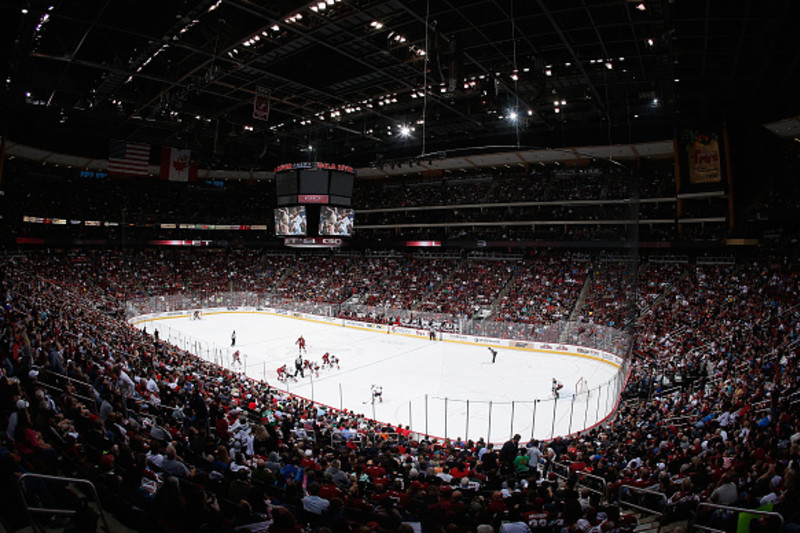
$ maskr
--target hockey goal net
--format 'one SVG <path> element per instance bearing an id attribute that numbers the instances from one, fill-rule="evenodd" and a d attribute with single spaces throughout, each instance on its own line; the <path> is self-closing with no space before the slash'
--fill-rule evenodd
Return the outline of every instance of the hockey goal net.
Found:
<path id="1" fill-rule="evenodd" d="M 589 388 L 588 383 L 584 377 L 581 377 L 576 383 L 574 392 L 575 396 L 580 396 L 588 394 Z"/>

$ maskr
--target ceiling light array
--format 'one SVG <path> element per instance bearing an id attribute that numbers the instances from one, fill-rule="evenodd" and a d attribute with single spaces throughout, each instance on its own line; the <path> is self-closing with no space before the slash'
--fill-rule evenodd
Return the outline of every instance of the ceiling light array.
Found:
<path id="1" fill-rule="evenodd" d="M 241 45 L 246 48 L 254 47 L 265 43 L 269 40 L 275 40 L 281 29 L 279 25 L 275 24 L 269 28 L 269 31 L 263 30 L 255 34 L 241 42 Z"/>
<path id="2" fill-rule="evenodd" d="M 311 13 L 319 15 L 325 15 L 330 13 L 329 9 L 340 3 L 343 0 L 318 0 L 308 5 L 306 9 Z M 284 19 L 284 23 L 296 23 L 303 19 L 303 13 L 299 11 L 298 12 Z"/>
<path id="3" fill-rule="evenodd" d="M 199 19 L 191 19 L 190 21 L 170 37 L 166 39 L 166 41 L 177 41 L 193 27 L 200 22 Z M 166 42 L 151 55 L 145 59 L 140 64 L 135 70 L 136 73 L 139 73 L 159 55 L 169 47 L 168 42 Z M 207 13 L 211 12 L 218 8 L 222 1 L 223 0 L 218 0 L 217 2 L 208 8 Z M 132 75 L 126 79 L 125 84 L 130 83 L 133 79 Z M 131 58 L 128 65 L 133 66 L 135 58 Z"/>
<path id="4" fill-rule="evenodd" d="M 407 38 L 403 35 L 394 31 L 390 31 L 387 35 L 388 44 L 394 46 L 407 44 Z M 428 55 L 425 49 L 416 45 L 410 44 L 412 45 L 408 45 L 408 51 L 413 55 L 419 58 Z M 369 25 L 370 31 L 380 31 L 385 27 L 384 23 L 377 20 L 372 20 Z"/>
<path id="5" fill-rule="evenodd" d="M 44 29 L 46 24 L 51 20 L 50 13 L 54 10 L 54 5 L 50 5 L 47 9 L 45 13 L 40 17 L 38 22 L 34 30 L 34 37 L 35 47 L 37 47 L 41 39 L 42 33 Z M 28 13 L 28 9 L 23 9 L 22 11 L 23 15 Z"/>

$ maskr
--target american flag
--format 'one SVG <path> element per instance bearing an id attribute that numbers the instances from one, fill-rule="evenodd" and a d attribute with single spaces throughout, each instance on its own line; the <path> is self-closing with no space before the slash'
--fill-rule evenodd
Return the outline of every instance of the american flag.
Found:
<path id="1" fill-rule="evenodd" d="M 133 143 L 121 140 L 111 140 L 109 146 L 108 169 L 110 174 L 134 176 L 146 176 L 148 173 L 148 169 L 150 154 L 150 145 L 138 143 Z"/>

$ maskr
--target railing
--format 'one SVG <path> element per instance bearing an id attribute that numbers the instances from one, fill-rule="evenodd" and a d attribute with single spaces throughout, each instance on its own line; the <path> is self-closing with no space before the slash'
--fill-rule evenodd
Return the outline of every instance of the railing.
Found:
<path id="1" fill-rule="evenodd" d="M 599 476 L 583 471 L 577 471 L 577 484 L 590 491 L 598 494 L 603 498 L 607 498 L 607 483 L 605 479 Z M 551 469 L 554 474 L 565 481 L 568 480 L 571 474 L 569 464 L 555 462 L 551 464 Z"/>
<path id="2" fill-rule="evenodd" d="M 743 514 L 748 514 L 760 517 L 766 517 L 777 521 L 780 528 L 764 528 L 764 530 L 773 533 L 782 533 L 785 523 L 782 515 L 776 512 L 766 511 L 708 503 L 703 502 L 698 505 L 697 512 L 694 519 L 690 521 L 687 529 L 690 533 L 693 529 L 715 533 L 726 533 L 730 529 L 721 529 L 707 525 L 697 523 L 698 518 L 701 517 L 703 509 L 721 511 L 731 513 L 736 513 L 737 521 L 741 519 Z M 717 517 L 718 520 L 722 521 L 726 520 L 726 517 Z M 712 520 L 715 519 L 712 512 Z M 727 519 L 732 519 L 730 515 Z"/>
<path id="3" fill-rule="evenodd" d="M 41 487 L 38 483 L 59 483 L 65 485 L 77 485 L 87 487 L 90 492 L 104 525 L 104 531 L 110 531 L 110 527 L 104 512 L 96 489 L 93 483 L 85 479 L 72 478 L 30 473 L 24 473 L 17 480 L 18 489 L 27 515 L 32 526 L 35 528 L 36 524 L 31 514 L 42 514 L 68 516 L 73 516 L 78 512 L 74 509 L 69 509 L 34 506 L 29 505 L 29 495 Z"/>
<path id="4" fill-rule="evenodd" d="M 658 525 L 657 533 L 661 533 L 662 519 L 666 511 L 668 499 L 664 493 L 648 489 L 641 488 L 629 485 L 623 485 L 619 488 L 618 501 L 621 506 L 625 506 L 646 514 L 657 517 Z M 626 500 L 624 496 L 638 496 L 636 502 Z M 654 508 L 644 505 L 654 499 L 657 503 Z"/>

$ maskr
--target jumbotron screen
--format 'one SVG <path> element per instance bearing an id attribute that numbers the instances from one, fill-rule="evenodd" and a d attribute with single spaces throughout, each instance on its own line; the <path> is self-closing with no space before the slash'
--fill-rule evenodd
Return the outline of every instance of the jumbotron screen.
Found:
<path id="1" fill-rule="evenodd" d="M 278 236 L 303 236 L 307 235 L 307 216 L 305 206 L 294 206 L 292 207 L 281 207 L 274 209 L 275 233 Z"/>
<path id="2" fill-rule="evenodd" d="M 351 236 L 353 232 L 354 220 L 354 210 L 350 208 L 343 208 L 326 206 L 322 206 L 320 210 L 319 231 L 319 236 Z"/>

